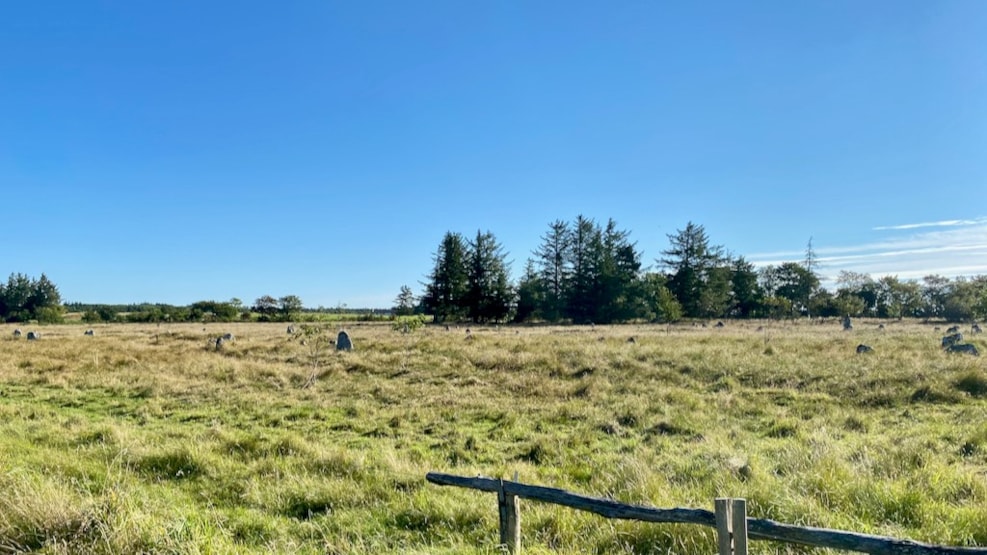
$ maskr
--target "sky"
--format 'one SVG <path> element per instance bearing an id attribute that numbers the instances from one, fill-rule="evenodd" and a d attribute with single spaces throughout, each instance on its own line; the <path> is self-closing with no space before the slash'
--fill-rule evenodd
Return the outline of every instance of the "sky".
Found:
<path id="1" fill-rule="evenodd" d="M 760 265 L 802 260 L 810 239 L 827 281 L 843 270 L 913 279 L 935 273 L 951 276 L 987 274 L 987 3 L 980 0 L 856 0 L 657 2 L 507 1 L 335 2 L 331 1 L 43 1 L 7 3 L 0 18 L 0 273 L 47 274 L 69 303 L 189 302 L 298 295 L 307 307 L 391 307 L 403 284 L 420 293 L 444 233 L 491 231 L 507 252 L 516 278 L 552 222 L 584 216 L 628 230 L 648 267 L 669 247 L 668 236 L 692 222 L 704 226 L 711 242 Z"/>

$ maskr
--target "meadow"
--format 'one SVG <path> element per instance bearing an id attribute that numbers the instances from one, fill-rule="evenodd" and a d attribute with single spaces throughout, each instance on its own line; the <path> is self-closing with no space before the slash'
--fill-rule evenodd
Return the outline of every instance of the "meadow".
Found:
<path id="1" fill-rule="evenodd" d="M 919 322 L 856 322 L 853 332 L 843 332 L 838 322 L 727 322 L 725 327 L 673 326 L 472 327 L 432 326 L 403 333 L 381 323 L 326 323 L 329 336 L 344 325 L 354 341 L 354 352 L 338 352 L 290 339 L 283 324 L 99 325 L 89 338 L 79 325 L 41 326 L 42 340 L 14 339 L 12 324 L 0 325 L 0 553 L 499 553 L 496 496 L 426 483 L 426 472 L 503 477 L 641 505 L 711 509 L 717 496 L 745 497 L 750 517 L 906 538 L 935 544 L 987 546 L 987 367 L 983 358 L 941 352 L 942 332 Z M 524 553 L 713 553 L 715 531 L 697 526 L 611 521 L 562 507 L 521 502 Z M 751 553 L 825 553 L 818 549 L 754 541 Z M 228 331 L 238 338 L 217 351 L 211 341 Z M 856 355 L 859 342 L 873 346 L 874 353 Z M 987 341 L 971 336 L 980 351 L 987 351 Z"/>

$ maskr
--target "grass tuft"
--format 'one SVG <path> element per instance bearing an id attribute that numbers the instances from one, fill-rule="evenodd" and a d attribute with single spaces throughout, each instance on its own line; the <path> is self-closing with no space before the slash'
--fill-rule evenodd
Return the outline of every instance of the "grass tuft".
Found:
<path id="1" fill-rule="evenodd" d="M 987 396 L 987 377 L 981 371 L 971 371 L 961 376 L 957 381 L 955 385 L 956 389 L 978 398 Z"/>

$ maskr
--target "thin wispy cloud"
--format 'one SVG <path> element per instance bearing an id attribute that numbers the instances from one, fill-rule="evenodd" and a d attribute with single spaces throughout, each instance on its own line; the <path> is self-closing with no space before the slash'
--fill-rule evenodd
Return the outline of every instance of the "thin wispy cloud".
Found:
<path id="1" fill-rule="evenodd" d="M 987 275 L 987 217 L 970 220 L 955 220 L 874 228 L 885 231 L 913 231 L 906 234 L 856 245 L 836 246 L 820 246 L 814 250 L 823 273 L 823 285 L 831 285 L 837 274 L 843 270 L 869 274 L 875 279 L 887 275 L 895 275 L 902 279 L 919 279 L 927 275 L 936 274 L 952 278 L 962 276 Z M 757 266 L 776 265 L 786 262 L 801 261 L 804 257 L 804 251 L 788 251 L 752 255 L 746 258 Z"/>
<path id="2" fill-rule="evenodd" d="M 931 227 L 946 227 L 965 226 L 983 224 L 987 221 L 987 219 L 976 219 L 974 220 L 947 220 L 936 222 L 930 222 L 907 224 L 888 226 L 880 226 L 871 228 L 876 231 L 887 230 L 906 230 Z"/>

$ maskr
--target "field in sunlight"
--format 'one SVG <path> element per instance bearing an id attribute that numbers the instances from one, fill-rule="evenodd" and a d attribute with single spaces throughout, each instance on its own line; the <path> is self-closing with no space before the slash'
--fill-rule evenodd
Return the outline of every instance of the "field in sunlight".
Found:
<path id="1" fill-rule="evenodd" d="M 727 322 L 726 326 L 500 327 L 429 327 L 402 334 L 383 324 L 345 324 L 356 349 L 343 353 L 291 339 L 283 324 L 104 325 L 85 337 L 83 325 L 43 326 L 39 342 L 13 337 L 14 324 L 0 325 L 0 553 L 24 551 L 55 553 L 499 553 L 496 496 L 427 484 L 426 472 L 507 477 L 517 472 L 521 481 L 649 506 L 711 508 L 716 496 L 746 497 L 750 517 L 958 545 L 987 545 L 987 371 L 983 357 L 944 354 L 939 345 L 942 332 L 916 322 L 857 322 L 852 333 L 833 323 Z M 716 550 L 714 531 L 702 527 L 611 521 L 565 508 L 522 502 L 522 539 L 526 553 L 710 553 Z M 808 549 L 755 541 L 753 553 L 802 553 Z M 229 331 L 238 339 L 216 351 L 213 339 Z M 859 342 L 873 346 L 874 353 L 856 355 Z M 983 336 L 970 336 L 982 353 L 987 349 Z M 325 334 L 334 337 L 340 323 L 331 323 Z"/>

